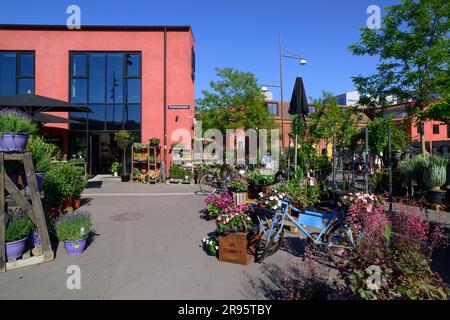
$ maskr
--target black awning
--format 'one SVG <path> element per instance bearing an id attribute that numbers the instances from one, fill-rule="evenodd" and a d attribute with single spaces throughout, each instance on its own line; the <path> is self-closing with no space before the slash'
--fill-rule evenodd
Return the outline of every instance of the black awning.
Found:
<path id="1" fill-rule="evenodd" d="M 15 107 L 20 108 L 29 113 L 42 112 L 91 112 L 91 110 L 87 107 L 77 105 L 73 104 L 60 100 L 38 95 L 28 93 L 26 94 L 22 94 L 10 96 L 0 96 L 0 107 Z"/>

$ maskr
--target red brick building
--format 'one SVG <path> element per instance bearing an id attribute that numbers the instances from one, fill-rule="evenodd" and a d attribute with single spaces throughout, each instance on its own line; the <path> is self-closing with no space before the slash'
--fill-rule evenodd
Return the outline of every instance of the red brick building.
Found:
<path id="1" fill-rule="evenodd" d="M 82 26 L 80 30 L 70 30 L 65 26 L 21 25 L 0 25 L 0 95 L 11 95 L 30 92 L 90 107 L 93 112 L 89 114 L 76 113 L 56 115 L 72 118 L 78 122 L 73 124 L 55 124 L 46 126 L 44 133 L 49 139 L 59 144 L 64 152 L 70 155 L 82 152 L 88 161 L 91 173 L 102 173 L 107 171 L 115 156 L 113 133 L 122 129 L 132 132 L 137 142 L 148 143 L 149 138 L 158 137 L 166 153 L 168 164 L 170 160 L 170 144 L 184 139 L 179 136 L 171 136 L 176 129 L 186 129 L 193 134 L 195 63 L 194 40 L 191 26 Z"/>

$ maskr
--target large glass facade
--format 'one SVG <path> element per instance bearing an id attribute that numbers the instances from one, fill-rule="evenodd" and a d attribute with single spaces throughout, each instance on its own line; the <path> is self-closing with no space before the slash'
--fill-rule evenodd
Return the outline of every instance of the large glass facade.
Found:
<path id="1" fill-rule="evenodd" d="M 124 129 L 132 132 L 136 142 L 140 142 L 141 127 L 141 54 L 136 52 L 70 52 L 70 66 L 69 93 L 71 102 L 90 107 L 93 112 L 88 114 L 82 113 L 71 113 L 70 118 L 78 122 L 71 124 L 70 145 L 72 154 L 82 153 L 88 160 L 90 170 L 92 174 L 108 172 L 112 162 L 120 160 L 121 153 L 117 150 L 113 138 L 115 132 Z"/>
<path id="2" fill-rule="evenodd" d="M 0 95 L 12 95 L 28 93 L 35 93 L 35 56 L 34 52 L 28 51 L 0 51 Z"/>

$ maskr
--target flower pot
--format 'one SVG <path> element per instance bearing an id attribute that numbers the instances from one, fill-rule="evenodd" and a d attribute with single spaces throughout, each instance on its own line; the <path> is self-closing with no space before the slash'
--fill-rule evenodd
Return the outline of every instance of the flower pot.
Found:
<path id="1" fill-rule="evenodd" d="M 62 205 L 62 210 L 65 210 L 71 207 L 72 207 L 73 202 L 72 197 L 73 196 L 68 196 L 70 197 L 67 197 L 63 200 Z"/>
<path id="2" fill-rule="evenodd" d="M 28 133 L 18 133 L 14 134 L 6 133 L 2 133 L 0 136 L 0 152 L 23 152 L 25 149 L 28 141 L 29 135 Z"/>
<path id="3" fill-rule="evenodd" d="M 234 200 L 237 205 L 245 205 L 247 201 L 247 192 L 236 192 L 232 191 L 232 195 Z"/>
<path id="4" fill-rule="evenodd" d="M 433 204 L 441 205 L 443 202 L 446 192 L 444 191 L 436 191 L 428 190 L 426 194 L 428 203 Z"/>
<path id="5" fill-rule="evenodd" d="M 402 153 L 400 152 L 396 152 L 394 155 L 394 160 L 399 161 L 401 160 Z"/>
<path id="6" fill-rule="evenodd" d="M 80 208 L 81 206 L 81 201 L 80 197 L 77 197 L 73 198 L 73 208 L 76 209 Z"/>
<path id="7" fill-rule="evenodd" d="M 41 172 L 37 172 L 35 173 L 38 186 L 39 193 L 40 192 L 42 192 L 43 184 L 45 173 Z M 28 183 L 26 175 L 24 175 L 22 176 L 23 182 L 26 188 L 28 185 Z"/>
<path id="8" fill-rule="evenodd" d="M 118 173 L 116 172 L 114 172 L 113 175 L 114 177 L 118 177 Z"/>
<path id="9" fill-rule="evenodd" d="M 41 239 L 40 235 L 38 231 L 35 231 L 31 232 L 28 238 L 28 243 L 31 248 L 33 248 L 41 245 Z"/>
<path id="10" fill-rule="evenodd" d="M 225 262 L 233 263 L 236 264 L 247 265 L 254 256 L 258 235 L 258 233 L 254 232 L 238 232 L 234 233 L 231 233 L 219 235 L 219 260 Z"/>
<path id="11" fill-rule="evenodd" d="M 124 182 L 129 182 L 130 180 L 130 175 L 128 174 L 122 174 L 121 177 L 121 181 Z"/>
<path id="12" fill-rule="evenodd" d="M 23 239 L 12 242 L 10 242 L 6 243 L 6 257 L 7 261 L 12 261 L 16 260 L 23 255 L 24 249 L 25 251 L 26 242 L 28 237 L 23 238 Z"/>
<path id="13" fill-rule="evenodd" d="M 64 241 L 65 249 L 69 256 L 75 256 L 79 255 L 85 250 L 87 242 L 87 238 L 84 238 L 84 239 L 73 241 Z"/>
<path id="14" fill-rule="evenodd" d="M 13 175 L 9 176 L 13 183 L 18 187 L 19 187 L 19 175 Z"/>

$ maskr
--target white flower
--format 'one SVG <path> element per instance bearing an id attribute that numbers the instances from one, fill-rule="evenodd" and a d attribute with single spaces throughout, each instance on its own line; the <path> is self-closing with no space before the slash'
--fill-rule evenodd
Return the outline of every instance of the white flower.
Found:
<path id="1" fill-rule="evenodd" d="M 80 230 L 82 236 L 83 234 L 84 236 L 85 230 L 84 226 L 83 228 L 82 226 Z"/>
<path id="2" fill-rule="evenodd" d="M 214 248 L 217 250 L 220 248 L 217 246 Z"/>
<path id="3" fill-rule="evenodd" d="M 367 283 L 368 289 L 372 290 L 373 291 L 378 291 L 380 289 L 378 285 L 374 282 L 372 283 Z"/>
<path id="4" fill-rule="evenodd" d="M 272 201 L 274 200 L 274 197 L 272 196 L 268 199 Z"/>
<path id="5" fill-rule="evenodd" d="M 276 210 L 277 208 L 276 204 L 274 207 L 273 205 L 273 209 Z"/>
<path id="6" fill-rule="evenodd" d="M 206 242 L 206 238 L 203 238 L 202 242 Z"/>

